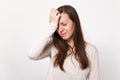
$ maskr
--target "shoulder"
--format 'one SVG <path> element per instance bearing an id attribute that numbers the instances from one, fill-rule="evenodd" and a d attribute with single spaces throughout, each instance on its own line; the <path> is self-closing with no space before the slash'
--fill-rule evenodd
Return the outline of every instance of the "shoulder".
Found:
<path id="1" fill-rule="evenodd" d="M 92 43 L 87 43 L 86 46 L 85 51 L 86 49 L 86 53 L 89 58 L 97 57 L 98 55 L 98 50 L 95 45 L 91 44 Z"/>
<path id="2" fill-rule="evenodd" d="M 97 50 L 96 46 L 92 44 L 87 42 L 86 47 L 86 51 L 97 51 Z"/>

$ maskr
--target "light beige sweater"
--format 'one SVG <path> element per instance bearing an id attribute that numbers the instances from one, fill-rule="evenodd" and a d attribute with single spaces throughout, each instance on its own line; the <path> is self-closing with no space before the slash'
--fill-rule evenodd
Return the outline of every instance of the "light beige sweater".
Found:
<path id="1" fill-rule="evenodd" d="M 48 74 L 47 80 L 98 80 L 99 78 L 99 63 L 98 54 L 97 50 L 95 46 L 89 43 L 87 44 L 86 49 L 87 55 L 90 61 L 90 67 L 84 70 L 80 69 L 79 64 L 76 60 L 74 55 L 70 55 L 65 59 L 64 66 L 63 66 L 66 72 L 60 71 L 62 70 L 58 67 L 54 67 L 53 65 L 55 57 L 54 58 L 55 54 L 56 56 L 57 50 L 54 46 L 49 47 L 47 50 L 43 51 L 44 47 L 50 40 L 52 35 L 55 31 L 57 29 L 57 25 L 53 23 L 50 23 L 50 27 L 49 27 L 50 29 L 46 32 L 48 33 L 40 37 L 41 38 L 37 40 L 31 49 L 28 54 L 28 57 L 33 60 L 38 60 L 42 59 L 46 57 L 50 57 L 51 56 L 50 64 Z"/>

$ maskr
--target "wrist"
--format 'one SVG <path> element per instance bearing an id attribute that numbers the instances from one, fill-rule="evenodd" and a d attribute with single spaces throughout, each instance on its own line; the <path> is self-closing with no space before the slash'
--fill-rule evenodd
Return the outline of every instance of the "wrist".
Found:
<path id="1" fill-rule="evenodd" d="M 54 22 L 50 22 L 50 26 L 52 27 L 56 27 L 57 25 L 58 24 Z"/>

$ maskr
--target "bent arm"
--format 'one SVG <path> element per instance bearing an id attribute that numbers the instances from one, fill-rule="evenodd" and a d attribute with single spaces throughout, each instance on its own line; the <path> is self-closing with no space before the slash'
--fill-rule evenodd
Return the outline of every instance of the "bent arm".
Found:
<path id="1" fill-rule="evenodd" d="M 45 57 L 49 57 L 51 52 L 51 44 L 50 43 L 52 34 L 56 31 L 57 27 L 57 24 L 53 23 L 50 23 L 50 25 L 49 29 L 46 34 L 40 37 L 34 44 L 30 50 L 27 55 L 30 59 L 35 60 L 37 60 L 45 58 Z"/>

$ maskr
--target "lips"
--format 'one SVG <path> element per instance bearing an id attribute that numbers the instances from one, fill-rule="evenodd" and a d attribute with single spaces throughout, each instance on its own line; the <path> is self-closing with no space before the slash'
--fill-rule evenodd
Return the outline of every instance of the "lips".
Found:
<path id="1" fill-rule="evenodd" d="M 62 38 L 63 37 L 67 34 L 65 33 L 62 33 L 60 34 Z"/>

